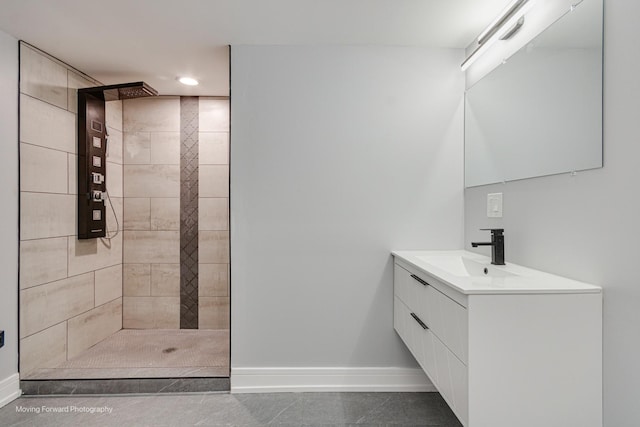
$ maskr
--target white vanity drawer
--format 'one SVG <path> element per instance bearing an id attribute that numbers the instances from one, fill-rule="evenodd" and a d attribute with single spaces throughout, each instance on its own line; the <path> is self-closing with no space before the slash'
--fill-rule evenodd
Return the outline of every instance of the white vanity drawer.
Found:
<path id="1" fill-rule="evenodd" d="M 435 355 L 433 344 L 434 337 L 430 330 L 425 328 L 418 322 L 419 316 L 415 317 L 407 306 L 396 296 L 394 299 L 394 327 L 422 368 L 436 386 L 438 381 L 436 377 L 437 373 Z"/>
<path id="2" fill-rule="evenodd" d="M 452 409 L 463 425 L 467 425 L 468 415 L 468 369 L 438 338 L 434 336 L 432 343 L 435 356 L 435 368 L 437 380 L 435 384 L 442 396 Z"/>
<path id="3" fill-rule="evenodd" d="M 410 319 L 412 321 L 409 310 L 403 302 L 396 296 L 394 298 L 394 328 L 405 344 L 413 353 L 413 341 L 409 323 Z"/>
<path id="4" fill-rule="evenodd" d="M 412 270 L 396 263 L 394 269 L 394 292 L 406 305 L 410 311 L 415 313 L 444 344 L 466 365 L 468 357 L 468 317 L 466 308 L 434 287 L 438 285 L 436 280 L 428 276 Z"/>
<path id="5" fill-rule="evenodd" d="M 468 393 L 467 368 L 431 331 L 417 314 L 413 312 L 396 296 L 394 300 L 394 327 L 421 367 L 441 393 L 443 397 L 454 411 L 463 424 L 466 424 L 468 409 Z"/>

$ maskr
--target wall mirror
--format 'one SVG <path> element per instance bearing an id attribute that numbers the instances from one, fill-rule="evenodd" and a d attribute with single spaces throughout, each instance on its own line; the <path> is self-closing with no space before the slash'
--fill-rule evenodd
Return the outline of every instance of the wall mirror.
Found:
<path id="1" fill-rule="evenodd" d="M 465 186 L 469 187 L 602 167 L 602 78 L 603 0 L 585 0 L 572 11 L 568 12 L 502 64 L 467 90 L 465 96 Z"/>

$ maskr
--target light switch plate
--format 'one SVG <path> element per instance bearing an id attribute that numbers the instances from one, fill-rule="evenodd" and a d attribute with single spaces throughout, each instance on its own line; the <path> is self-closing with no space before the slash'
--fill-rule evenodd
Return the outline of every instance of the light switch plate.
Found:
<path id="1" fill-rule="evenodd" d="M 494 218 L 502 218 L 503 214 L 503 193 L 489 193 L 487 196 L 487 217 Z"/>

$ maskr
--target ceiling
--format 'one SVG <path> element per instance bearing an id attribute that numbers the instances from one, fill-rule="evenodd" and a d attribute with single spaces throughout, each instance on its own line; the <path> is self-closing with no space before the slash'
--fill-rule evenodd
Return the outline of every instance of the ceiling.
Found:
<path id="1" fill-rule="evenodd" d="M 219 96 L 228 95 L 228 45 L 248 44 L 273 45 L 374 45 L 464 48 L 503 9 L 508 0 L 180 0 L 0 0 L 0 29 L 43 50 L 106 84 L 144 80 L 164 95 L 182 95 Z M 189 75 L 200 80 L 200 85 L 192 88 L 177 83 L 176 76 Z"/>

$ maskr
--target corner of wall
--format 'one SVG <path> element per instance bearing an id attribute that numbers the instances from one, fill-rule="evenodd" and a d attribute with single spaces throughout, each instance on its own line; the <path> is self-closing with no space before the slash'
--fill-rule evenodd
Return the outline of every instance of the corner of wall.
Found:
<path id="1" fill-rule="evenodd" d="M 0 330 L 5 330 L 5 345 L 0 350 L 0 408 L 20 395 L 18 376 L 18 234 L 18 173 L 18 40 L 0 30 L 0 142 L 0 182 L 0 199 L 4 205 L 0 215 L 0 269 L 2 276 L 0 283 Z"/>

